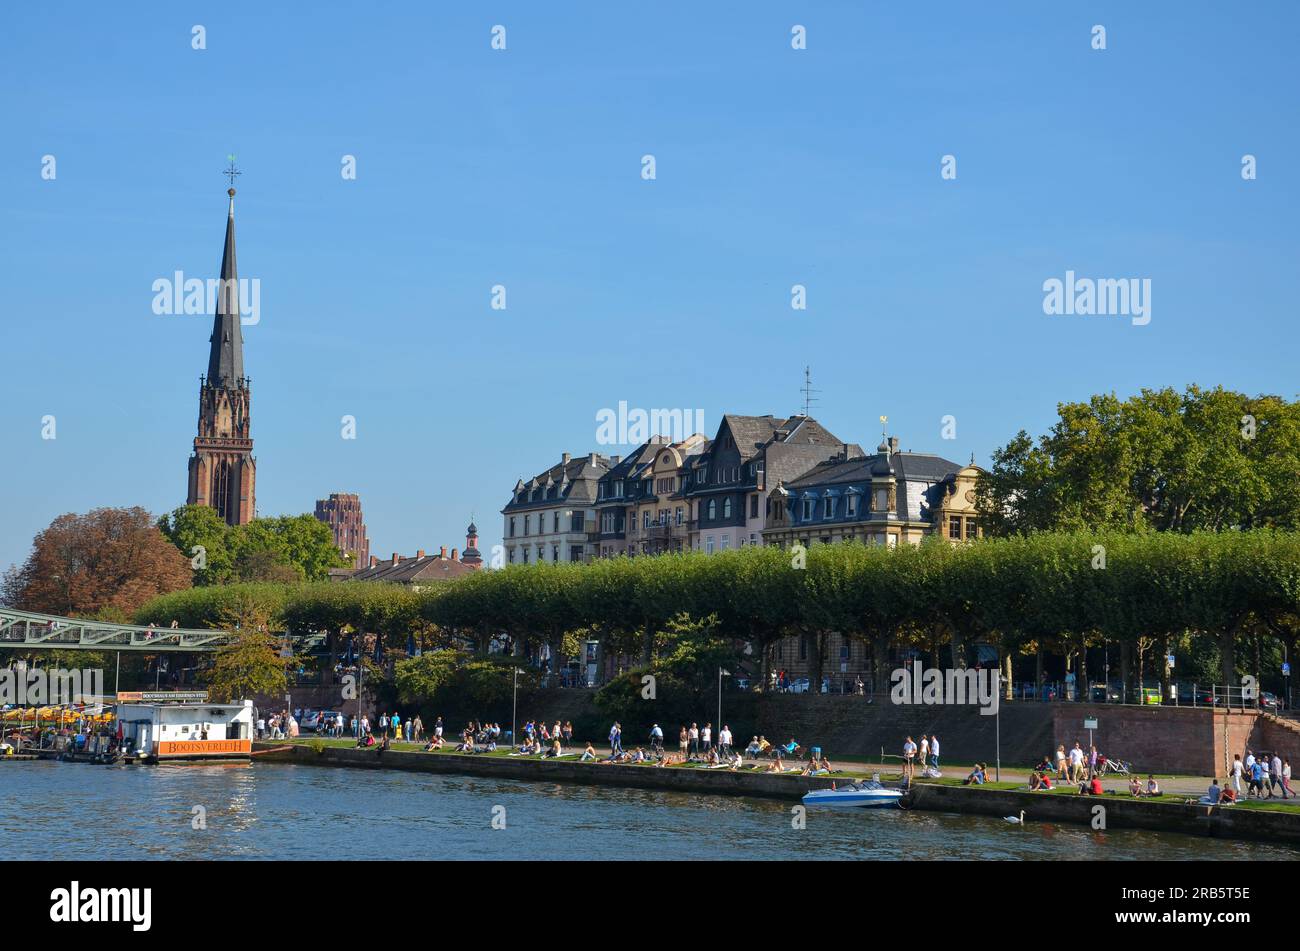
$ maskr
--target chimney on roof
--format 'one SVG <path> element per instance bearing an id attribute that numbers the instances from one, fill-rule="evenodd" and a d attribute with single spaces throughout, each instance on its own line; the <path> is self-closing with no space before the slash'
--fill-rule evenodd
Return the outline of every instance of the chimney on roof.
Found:
<path id="1" fill-rule="evenodd" d="M 589 453 L 588 460 L 589 464 L 595 465 L 597 460 L 597 453 L 593 452 Z"/>
<path id="2" fill-rule="evenodd" d="M 458 561 L 458 551 L 456 548 L 452 548 L 450 558 L 453 561 Z"/>
<path id="3" fill-rule="evenodd" d="M 425 557 L 425 550 L 419 549 L 417 551 L 416 558 L 421 559 Z"/>
<path id="4" fill-rule="evenodd" d="M 396 552 L 392 552 L 392 564 L 395 565 L 399 564 L 401 560 L 400 554 Z"/>
<path id="5" fill-rule="evenodd" d="M 567 452 L 563 452 L 561 458 L 562 464 L 568 464 L 571 460 L 571 455 Z"/>
<path id="6" fill-rule="evenodd" d="M 441 546 L 440 556 L 439 557 L 446 560 L 448 553 L 446 545 Z"/>
<path id="7" fill-rule="evenodd" d="M 621 455 L 611 455 L 610 460 L 611 466 L 616 465 L 621 461 Z"/>
<path id="8" fill-rule="evenodd" d="M 847 461 L 850 455 L 850 448 L 848 443 L 843 443 L 842 446 L 843 458 Z"/>
<path id="9" fill-rule="evenodd" d="M 369 559 L 369 566 L 373 568 L 378 564 L 378 557 L 375 555 L 371 555 Z"/>

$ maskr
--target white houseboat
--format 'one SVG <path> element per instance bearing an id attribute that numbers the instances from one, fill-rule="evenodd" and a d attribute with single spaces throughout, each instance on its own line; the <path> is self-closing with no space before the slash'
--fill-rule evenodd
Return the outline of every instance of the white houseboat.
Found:
<path id="1" fill-rule="evenodd" d="M 246 759 L 251 756 L 253 731 L 252 700 L 246 700 L 236 704 L 207 703 L 205 693 L 143 693 L 118 693 L 117 720 L 127 758 L 147 762 L 218 759 Z"/>

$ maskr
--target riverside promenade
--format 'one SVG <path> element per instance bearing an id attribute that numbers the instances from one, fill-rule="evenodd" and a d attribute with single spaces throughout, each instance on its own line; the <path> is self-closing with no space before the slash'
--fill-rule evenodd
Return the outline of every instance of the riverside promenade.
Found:
<path id="1" fill-rule="evenodd" d="M 1028 770 L 1003 769 L 1001 781 L 978 786 L 960 785 L 970 767 L 945 766 L 943 779 L 917 781 L 903 805 L 908 809 L 1000 817 L 1025 812 L 1026 821 L 1090 825 L 1095 829 L 1126 828 L 1174 831 L 1212 837 L 1251 840 L 1300 846 L 1300 808 L 1279 799 L 1247 802 L 1228 807 L 1210 807 L 1185 801 L 1202 795 L 1211 780 L 1198 777 L 1159 777 L 1165 796 L 1149 799 L 1130 796 L 1126 778 L 1105 780 L 1103 796 L 1083 796 L 1071 785 L 1048 792 L 1030 792 L 1027 788 Z M 898 767 L 860 762 L 837 764 L 838 772 L 829 776 L 802 776 L 795 772 L 775 773 L 764 771 L 770 761 L 760 761 L 756 767 L 735 770 L 682 765 L 663 767 L 516 756 L 504 752 L 467 754 L 443 751 L 426 752 L 417 744 L 394 744 L 386 751 L 356 748 L 350 740 L 296 740 L 256 742 L 254 760 L 324 767 L 397 770 L 529 781 L 646 788 L 700 795 L 734 795 L 781 799 L 796 803 L 807 792 L 879 774 L 884 783 L 899 781 Z"/>

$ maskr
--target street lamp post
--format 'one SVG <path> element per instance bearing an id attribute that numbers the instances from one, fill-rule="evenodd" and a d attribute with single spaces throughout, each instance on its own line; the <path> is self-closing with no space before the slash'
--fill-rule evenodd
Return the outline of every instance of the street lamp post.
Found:
<path id="1" fill-rule="evenodd" d="M 517 692 L 518 676 L 519 670 L 517 666 L 513 668 L 512 714 L 511 746 L 516 745 L 517 709 Z"/>
<path id="2" fill-rule="evenodd" d="M 1002 695 L 1001 686 L 1002 676 L 1000 666 L 997 672 L 997 689 L 999 700 L 995 713 L 995 731 L 996 741 L 995 756 L 995 780 L 1000 782 L 1000 713 Z"/>

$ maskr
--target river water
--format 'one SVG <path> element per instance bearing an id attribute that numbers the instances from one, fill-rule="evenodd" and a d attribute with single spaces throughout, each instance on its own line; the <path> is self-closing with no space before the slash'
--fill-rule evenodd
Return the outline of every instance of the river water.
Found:
<path id="1" fill-rule="evenodd" d="M 1032 822 L 1021 829 L 996 819 L 898 810 L 873 812 L 809 811 L 805 829 L 792 828 L 791 803 L 768 800 L 386 771 L 353 770 L 282 764 L 123 766 L 28 762 L 0 764 L 0 859 L 532 859 L 665 860 L 700 859 L 1108 859 L 1295 859 L 1298 852 L 1287 847 L 1130 830 L 1098 832 L 1082 827 Z"/>

